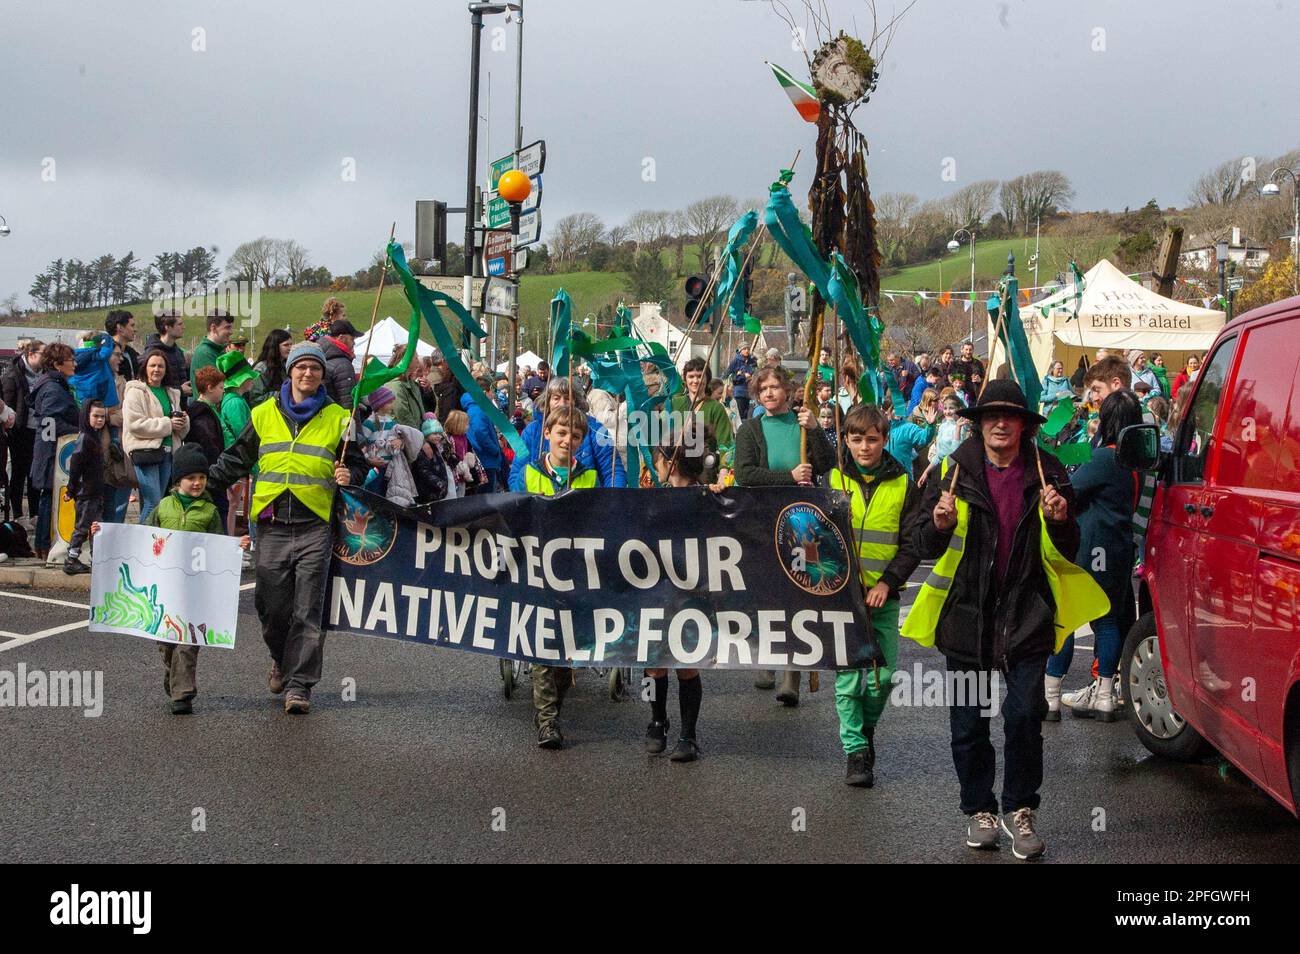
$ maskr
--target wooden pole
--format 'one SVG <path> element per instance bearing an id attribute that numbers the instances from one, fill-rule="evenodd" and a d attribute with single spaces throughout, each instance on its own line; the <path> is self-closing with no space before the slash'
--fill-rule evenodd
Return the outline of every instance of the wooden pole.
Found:
<path id="1" fill-rule="evenodd" d="M 361 376 L 365 375 L 373 339 L 373 334 L 384 286 L 388 264 L 387 245 L 384 260 L 384 266 L 381 270 L 380 280 L 372 310 L 372 313 L 362 365 Z M 355 430 L 356 415 L 359 402 L 359 398 L 354 398 L 354 402 L 350 412 L 350 423 L 346 433 L 339 460 L 342 461 Z M 389 243 L 393 240 L 395 233 L 395 220 L 390 229 Z"/>

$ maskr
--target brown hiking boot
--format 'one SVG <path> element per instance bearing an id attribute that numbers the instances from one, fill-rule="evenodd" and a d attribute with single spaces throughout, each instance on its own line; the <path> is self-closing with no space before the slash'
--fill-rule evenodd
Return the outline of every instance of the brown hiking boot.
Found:
<path id="1" fill-rule="evenodd" d="M 284 680 L 283 675 L 277 663 L 273 659 L 268 676 L 268 688 L 272 694 L 278 695 L 284 691 Z"/>
<path id="2" fill-rule="evenodd" d="M 307 714 L 310 710 L 310 702 L 308 696 L 304 693 L 298 690 L 292 690 L 286 697 L 284 705 L 284 710 L 286 714 Z"/>

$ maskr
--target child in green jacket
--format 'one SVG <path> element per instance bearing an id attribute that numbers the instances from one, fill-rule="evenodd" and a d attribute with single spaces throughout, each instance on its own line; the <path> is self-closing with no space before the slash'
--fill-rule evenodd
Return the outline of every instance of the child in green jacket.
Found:
<path id="1" fill-rule="evenodd" d="M 161 529 L 225 535 L 225 528 L 218 510 L 206 490 L 208 465 L 203 451 L 197 444 L 185 443 L 173 453 L 173 490 L 159 502 L 143 524 Z M 164 692 L 168 694 L 172 713 L 176 715 L 190 714 L 197 687 L 196 680 L 199 645 L 159 643 L 164 665 Z M 244 535 L 240 541 L 241 548 L 248 549 L 249 537 Z M 98 532 L 99 524 L 94 524 L 92 533 Z"/>

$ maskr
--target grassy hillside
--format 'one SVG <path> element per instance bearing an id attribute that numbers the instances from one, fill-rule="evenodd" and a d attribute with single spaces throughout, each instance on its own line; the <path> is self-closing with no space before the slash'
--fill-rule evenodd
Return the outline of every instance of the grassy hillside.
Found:
<path id="1" fill-rule="evenodd" d="M 521 288 L 521 316 L 526 330 L 545 327 L 549 314 L 549 301 L 560 287 L 572 297 L 578 317 L 596 311 L 608 303 L 617 303 L 623 293 L 623 273 L 579 273 L 553 275 L 524 275 Z M 264 292 L 260 296 L 260 323 L 253 336 L 259 341 L 269 329 L 287 327 L 298 337 L 302 329 L 319 318 L 321 303 L 331 294 L 322 290 Z M 100 329 L 109 308 L 66 313 L 62 315 L 28 316 L 6 323 L 26 326 Z M 375 296 L 375 289 L 335 294 L 346 305 L 349 317 L 363 332 L 368 325 Z M 385 286 L 378 317 L 390 315 L 403 322 L 409 315 L 409 308 L 399 287 Z M 125 306 L 136 315 L 141 337 L 153 330 L 149 302 Z M 203 335 L 203 321 L 189 318 L 186 327 L 185 345 L 188 350 Z"/>
<path id="2" fill-rule="evenodd" d="M 882 277 L 881 285 L 883 289 L 964 290 L 970 287 L 969 247 L 963 244 L 959 250 L 940 259 L 908 267 Z M 976 243 L 976 287 L 987 289 L 1006 270 L 1008 253 L 1015 253 L 1016 274 L 1023 287 L 1032 282 L 1033 270 L 1029 266 L 1029 258 L 1034 252 L 1034 240 L 1031 235 L 1027 241 L 1023 238 L 980 241 Z M 1076 242 L 1054 236 L 1043 236 L 1040 241 L 1039 284 L 1046 284 L 1059 271 L 1067 271 L 1070 254 L 1095 257 L 1109 252 L 1120 239 L 1117 233 L 1101 248 L 1079 249 Z M 1080 268 L 1085 271 L 1095 262 L 1080 260 Z"/>

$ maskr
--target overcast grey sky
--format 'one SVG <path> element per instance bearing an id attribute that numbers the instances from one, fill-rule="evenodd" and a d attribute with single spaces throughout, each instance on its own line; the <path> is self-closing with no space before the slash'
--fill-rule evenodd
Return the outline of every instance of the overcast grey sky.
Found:
<path id="1" fill-rule="evenodd" d="M 349 273 L 366 264 L 396 219 L 399 239 L 411 239 L 417 197 L 464 204 L 469 16 L 460 0 L 259 3 L 191 0 L 41 3 L 0 0 L 0 209 L 14 232 L 0 241 L 0 297 L 26 288 L 50 259 L 132 251 L 147 261 L 161 251 L 216 243 L 222 263 L 238 243 L 264 234 L 297 240 L 334 273 Z M 1163 205 L 1182 204 L 1193 178 L 1223 159 L 1246 153 L 1270 157 L 1300 144 L 1295 63 L 1300 17 L 1295 0 L 919 0 L 900 25 L 873 101 L 856 114 L 869 139 L 871 188 L 937 197 L 980 178 L 1006 178 L 1037 168 L 1061 168 L 1077 187 L 1076 209 L 1120 209 L 1155 197 Z M 638 208 L 673 208 L 713 192 L 757 197 L 799 147 L 805 149 L 795 189 L 805 192 L 814 127 L 800 121 L 762 62 L 767 58 L 805 75 L 788 30 L 767 3 L 751 0 L 526 0 L 524 140 L 547 139 L 543 227 L 572 211 L 593 211 L 611 225 Z M 484 97 L 491 72 L 491 121 L 480 133 L 481 161 L 508 151 L 512 136 L 515 28 L 504 27 L 504 51 L 492 50 L 494 16 L 484 34 Z M 867 30 L 865 0 L 829 0 L 836 26 Z M 956 159 L 957 182 L 940 179 L 944 157 Z M 643 158 L 655 159 L 656 181 L 642 181 Z M 356 181 L 340 177 L 346 157 L 356 159 Z M 41 181 L 45 157 L 55 159 L 55 181 Z M 205 31 L 206 52 L 193 51 L 195 29 Z M 1101 28 L 1105 51 L 1093 51 Z"/>

